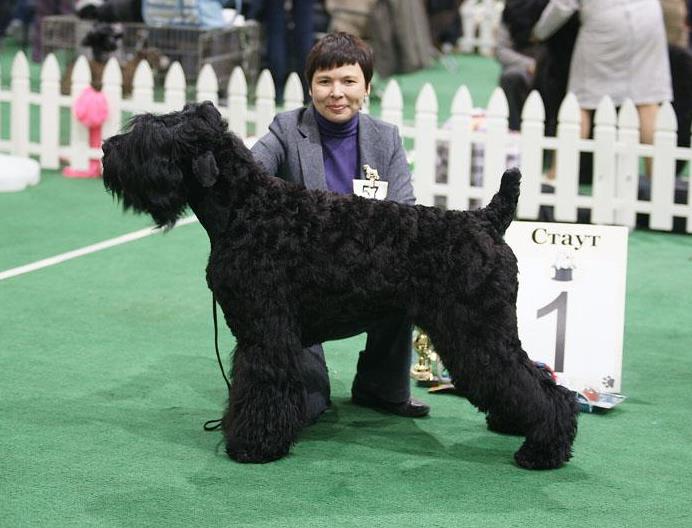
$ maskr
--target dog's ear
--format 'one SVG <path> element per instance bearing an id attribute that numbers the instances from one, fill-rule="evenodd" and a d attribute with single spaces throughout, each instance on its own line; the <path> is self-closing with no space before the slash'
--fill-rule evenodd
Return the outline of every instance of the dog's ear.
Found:
<path id="1" fill-rule="evenodd" d="M 185 126 L 184 130 L 186 136 L 191 135 L 194 139 L 206 142 L 216 140 L 226 132 L 228 125 L 215 105 L 209 101 L 205 101 L 200 103 L 189 103 L 185 105 L 181 115 L 185 116 Z"/>
<path id="2" fill-rule="evenodd" d="M 219 172 L 215 159 L 211 151 L 207 151 L 193 159 L 192 164 L 192 172 L 202 186 L 206 188 L 211 187 L 216 183 Z"/>
<path id="3" fill-rule="evenodd" d="M 199 116 L 207 121 L 211 125 L 216 129 L 221 128 L 225 128 L 225 124 L 222 115 L 213 103 L 209 101 L 203 101 L 197 105 L 196 110 Z"/>

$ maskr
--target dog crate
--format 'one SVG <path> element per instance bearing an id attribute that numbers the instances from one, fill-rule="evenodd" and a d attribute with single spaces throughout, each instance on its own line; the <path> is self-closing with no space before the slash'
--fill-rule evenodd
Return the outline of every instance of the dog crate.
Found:
<path id="1" fill-rule="evenodd" d="M 214 70 L 219 81 L 220 89 L 224 91 L 234 67 L 241 66 L 250 85 L 254 84 L 259 72 L 260 60 L 260 34 L 258 24 L 249 21 L 246 25 L 237 27 L 204 30 L 204 29 L 176 27 L 153 27 L 142 24 L 123 24 L 122 46 L 124 51 L 129 52 L 141 48 L 143 44 L 158 51 L 162 57 L 167 57 L 172 62 L 176 61 L 180 62 L 188 82 L 194 82 L 203 64 L 210 64 Z"/>
<path id="2" fill-rule="evenodd" d="M 259 73 L 260 61 L 260 29 L 257 23 L 251 21 L 242 26 L 214 29 L 206 29 L 175 27 L 154 27 L 139 23 L 117 23 L 117 30 L 122 32 L 122 37 L 115 55 L 121 62 L 127 61 L 144 48 L 155 51 L 162 57 L 168 58 L 170 63 L 177 61 L 181 64 L 188 83 L 194 83 L 203 65 L 209 63 L 216 73 L 221 91 L 225 91 L 226 85 L 234 68 L 239 65 L 244 71 L 249 85 L 253 85 Z M 83 20 L 71 15 L 44 17 L 42 24 L 42 34 L 44 54 L 55 53 L 64 64 L 74 61 L 79 54 L 90 56 L 90 50 L 81 45 L 83 38 L 94 26 L 93 21 Z"/>
<path id="3" fill-rule="evenodd" d="M 83 54 L 90 58 L 90 52 L 89 48 L 82 46 L 81 42 L 94 25 L 93 21 L 79 19 L 78 17 L 71 15 L 60 15 L 44 17 L 41 23 L 41 37 L 44 57 L 51 53 L 55 54 L 59 61 L 68 63 L 74 61 L 78 55 Z"/>

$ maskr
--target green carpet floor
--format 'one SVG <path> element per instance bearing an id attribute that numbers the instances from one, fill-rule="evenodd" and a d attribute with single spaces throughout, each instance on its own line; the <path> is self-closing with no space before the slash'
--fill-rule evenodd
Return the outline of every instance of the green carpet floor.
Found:
<path id="1" fill-rule="evenodd" d="M 521 440 L 487 433 L 483 418 L 465 400 L 450 395 L 428 395 L 416 387 L 415 394 L 433 405 L 430 418 L 422 420 L 400 419 L 352 406 L 347 399 L 361 337 L 332 343 L 327 348 L 335 405 L 318 424 L 306 430 L 289 458 L 268 465 L 250 466 L 233 463 L 223 453 L 220 434 L 202 431 L 202 421 L 218 417 L 224 403 L 224 386 L 214 359 L 209 295 L 202 276 L 209 244 L 200 225 L 194 224 L 0 282 L 0 509 L 3 526 L 284 526 L 288 527 L 481 526 L 690 526 L 692 511 L 689 500 L 692 459 L 688 441 L 692 437 L 690 381 L 692 370 L 689 286 L 692 282 L 692 240 L 687 236 L 635 231 L 630 238 L 623 385 L 629 400 L 607 415 L 582 415 L 573 461 L 562 470 L 530 473 L 513 465 L 512 456 Z M 21 193 L 0 195 L 0 271 L 144 227 L 145 219 L 122 214 L 97 181 L 70 181 L 48 172 L 39 186 Z M 232 338 L 225 332 L 221 339 L 226 355 L 232 347 Z"/>
<path id="2" fill-rule="evenodd" d="M 202 431 L 202 422 L 221 416 L 226 391 L 214 358 L 210 297 L 203 274 L 209 244 L 200 225 L 193 224 L 0 282 L 0 526 L 5 527 L 338 527 L 691 527 L 692 424 L 691 415 L 692 343 L 692 237 L 639 231 L 630 234 L 622 391 L 630 398 L 607 415 L 581 414 L 573 461 L 558 471 L 530 472 L 513 465 L 512 455 L 522 440 L 487 432 L 483 417 L 465 400 L 451 395 L 430 395 L 415 387 L 414 394 L 432 405 L 432 415 L 423 421 L 399 418 L 352 406 L 347 398 L 362 337 L 327 344 L 334 406 L 317 424 L 305 430 L 289 458 L 266 465 L 239 465 L 224 456 L 220 434 Z M 18 194 L 0 194 L 0 272 L 145 227 L 148 220 L 121 213 L 98 181 L 71 181 L 47 171 L 40 185 Z M 459 75 L 471 75 L 485 64 L 476 81 L 494 86 L 493 62 L 477 58 L 459 58 Z M 226 357 L 234 344 L 226 331 L 221 340 Z M 446 73 L 438 66 L 429 73 L 443 79 Z M 413 83 L 425 81 L 425 72 L 411 76 Z"/>

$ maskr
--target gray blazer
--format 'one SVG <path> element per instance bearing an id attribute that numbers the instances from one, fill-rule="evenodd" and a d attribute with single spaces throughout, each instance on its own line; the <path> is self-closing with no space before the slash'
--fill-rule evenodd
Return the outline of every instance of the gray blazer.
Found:
<path id="1" fill-rule="evenodd" d="M 268 173 L 286 180 L 304 185 L 308 189 L 327 189 L 319 128 L 311 106 L 277 114 L 269 128 L 269 132 L 257 141 L 251 150 L 255 160 L 262 164 Z M 387 200 L 408 204 L 415 204 L 415 198 L 405 153 L 397 127 L 361 113 L 359 117 L 359 140 L 360 167 L 366 164 L 377 170 L 382 180 L 388 182 Z"/>

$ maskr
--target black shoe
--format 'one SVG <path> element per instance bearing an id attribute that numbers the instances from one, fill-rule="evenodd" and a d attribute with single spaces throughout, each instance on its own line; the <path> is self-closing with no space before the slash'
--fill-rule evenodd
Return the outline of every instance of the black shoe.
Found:
<path id="1" fill-rule="evenodd" d="M 368 395 L 358 394 L 352 394 L 352 403 L 361 406 L 366 407 L 400 416 L 412 418 L 420 418 L 428 415 L 430 411 L 430 407 L 426 404 L 418 400 L 411 398 L 403 402 L 390 402 Z"/>

